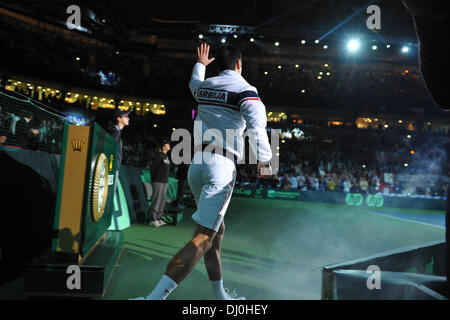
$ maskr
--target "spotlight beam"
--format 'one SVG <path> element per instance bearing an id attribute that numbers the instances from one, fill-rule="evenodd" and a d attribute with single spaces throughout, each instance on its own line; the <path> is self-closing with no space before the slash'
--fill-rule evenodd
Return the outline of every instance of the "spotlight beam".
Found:
<path id="1" fill-rule="evenodd" d="M 349 21 L 359 14 L 369 6 L 376 1 L 369 1 L 368 3 L 362 6 L 357 10 L 334 27 L 329 31 L 323 35 L 319 38 L 317 39 L 320 41 L 332 33 L 339 29 Z"/>

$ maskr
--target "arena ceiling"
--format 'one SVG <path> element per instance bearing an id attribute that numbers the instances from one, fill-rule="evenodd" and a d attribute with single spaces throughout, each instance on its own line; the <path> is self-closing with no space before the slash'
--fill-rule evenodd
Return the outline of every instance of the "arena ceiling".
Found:
<path id="1" fill-rule="evenodd" d="M 292 38 L 304 36 L 319 37 L 331 31 L 330 36 L 338 35 L 343 31 L 369 32 L 364 24 L 368 16 L 365 9 L 371 4 L 377 4 L 381 10 L 381 30 L 377 32 L 386 37 L 396 37 L 411 38 L 415 36 L 411 17 L 400 0 L 369 1 L 359 0 L 310 0 L 306 1 L 292 0 L 230 0 L 226 1 L 208 0 L 162 0 L 158 1 L 116 0 L 78 1 L 56 0 L 20 0 L 14 1 L 0 0 L 0 6 L 7 7 L 50 20 L 62 22 L 67 16 L 65 10 L 69 5 L 78 4 L 83 10 L 85 23 L 96 33 L 119 37 L 127 37 L 131 34 L 140 34 L 189 39 L 198 32 L 207 32 L 210 25 L 221 25 L 242 27 L 239 32 L 246 34 L 261 34 L 269 37 Z"/>

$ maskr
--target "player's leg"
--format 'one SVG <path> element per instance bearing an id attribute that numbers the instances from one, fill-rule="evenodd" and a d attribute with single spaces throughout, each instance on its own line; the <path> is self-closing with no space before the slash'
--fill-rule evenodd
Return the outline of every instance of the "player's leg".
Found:
<path id="1" fill-rule="evenodd" d="M 221 254 L 222 240 L 224 235 L 225 229 L 225 225 L 223 221 L 213 241 L 211 248 L 205 253 L 204 257 L 204 261 L 205 265 L 210 281 L 220 281 L 222 278 L 222 271 Z"/>
<path id="2" fill-rule="evenodd" d="M 165 300 L 168 296 L 187 276 L 193 269 L 203 255 L 211 248 L 216 232 L 212 230 L 199 225 L 197 225 L 192 239 L 180 250 L 176 253 L 169 263 L 165 273 L 151 293 L 148 296 L 135 299 L 136 300 Z"/>
<path id="3" fill-rule="evenodd" d="M 172 279 L 179 285 L 193 269 L 200 259 L 205 253 L 209 251 L 213 244 L 217 233 L 214 231 L 198 224 L 197 226 L 192 239 L 173 257 L 169 263 L 165 274 Z"/>

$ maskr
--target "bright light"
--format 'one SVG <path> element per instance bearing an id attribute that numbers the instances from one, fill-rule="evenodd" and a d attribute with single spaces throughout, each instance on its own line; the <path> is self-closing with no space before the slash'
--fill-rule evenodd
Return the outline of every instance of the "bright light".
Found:
<path id="1" fill-rule="evenodd" d="M 201 34 L 200 33 L 198 37 L 200 38 L 198 39 L 203 39 L 204 36 Z"/>
<path id="2" fill-rule="evenodd" d="M 279 46 L 279 42 L 275 42 L 275 44 L 274 45 L 278 47 Z"/>
<path id="3" fill-rule="evenodd" d="M 386 48 L 390 48 L 391 46 L 392 45 L 388 44 L 387 43 Z"/>
<path id="4" fill-rule="evenodd" d="M 283 67 L 280 65 L 279 64 L 278 69 L 281 69 Z"/>
<path id="5" fill-rule="evenodd" d="M 235 40 L 238 36 L 236 34 L 232 36 L 235 38 Z"/>
<path id="6" fill-rule="evenodd" d="M 80 61 L 80 58 L 78 57 L 75 58 L 77 59 L 75 60 Z"/>
<path id="7" fill-rule="evenodd" d="M 407 167 L 408 167 L 408 163 L 404 163 L 404 166 Z"/>
<path id="8" fill-rule="evenodd" d="M 319 75 L 323 75 L 323 72 L 319 72 Z"/>
<path id="9" fill-rule="evenodd" d="M 398 120 L 398 122 L 400 125 L 403 121 L 402 120 Z"/>
<path id="10" fill-rule="evenodd" d="M 328 46 L 326 45 L 323 46 L 324 49 L 328 49 Z"/>
<path id="11" fill-rule="evenodd" d="M 358 41 L 356 40 L 353 40 L 349 41 L 349 42 L 347 46 L 349 50 L 349 51 L 354 52 L 358 50 L 360 45 Z"/>
<path id="12" fill-rule="evenodd" d="M 251 39 L 248 41 L 253 42 L 256 40 L 254 38 L 249 38 Z"/>
<path id="13" fill-rule="evenodd" d="M 411 138 L 411 135 L 408 134 L 406 137 L 409 139 Z"/>
<path id="14" fill-rule="evenodd" d="M 221 41 L 222 43 L 226 43 L 226 39 L 224 38 L 222 38 Z"/>
<path id="15" fill-rule="evenodd" d="M 327 76 L 331 76 L 329 75 L 332 73 L 328 72 L 326 74 Z"/>
<path id="16" fill-rule="evenodd" d="M 401 49 L 402 53 L 408 53 L 409 51 L 409 47 L 405 46 Z"/>
<path id="17" fill-rule="evenodd" d="M 376 50 L 379 48 L 375 45 L 373 45 L 372 48 L 372 50 Z"/>
<path id="18" fill-rule="evenodd" d="M 305 40 L 301 40 L 301 44 L 305 44 L 307 42 Z"/>
<path id="19" fill-rule="evenodd" d="M 299 68 L 299 65 L 297 64 L 296 63 L 295 68 Z"/>
<path id="20" fill-rule="evenodd" d="M 315 43 L 318 44 L 319 42 L 319 40 L 315 40 Z"/>
<path id="21" fill-rule="evenodd" d="M 316 78 L 320 80 L 320 79 L 323 77 L 319 76 Z"/>
<path id="22" fill-rule="evenodd" d="M 301 92 L 301 93 L 305 94 L 303 93 L 306 93 L 306 90 L 302 89 Z"/>
<path id="23" fill-rule="evenodd" d="M 324 67 L 327 68 L 328 66 L 328 64 L 325 64 Z"/>
<path id="24" fill-rule="evenodd" d="M 268 72 L 266 71 L 263 73 L 266 75 L 268 75 Z"/>
<path id="25" fill-rule="evenodd" d="M 390 127 L 386 124 L 383 126 L 386 128 Z"/>

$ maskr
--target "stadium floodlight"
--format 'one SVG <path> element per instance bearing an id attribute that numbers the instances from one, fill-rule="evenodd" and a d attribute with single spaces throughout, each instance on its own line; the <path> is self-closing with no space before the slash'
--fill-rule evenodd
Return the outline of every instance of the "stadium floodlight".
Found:
<path id="1" fill-rule="evenodd" d="M 328 49 L 328 46 L 326 45 L 323 46 L 324 49 Z"/>
<path id="2" fill-rule="evenodd" d="M 238 36 L 235 34 L 232 36 L 236 39 Z"/>
<path id="3" fill-rule="evenodd" d="M 278 47 L 280 45 L 279 42 L 275 42 L 274 45 Z"/>
<path id="4" fill-rule="evenodd" d="M 307 42 L 305 40 L 301 40 L 301 44 L 305 44 Z"/>
<path id="5" fill-rule="evenodd" d="M 404 47 L 403 46 L 401 50 L 402 52 L 403 53 L 408 53 L 409 51 L 409 47 L 405 46 Z"/>
<path id="6" fill-rule="evenodd" d="M 224 38 L 222 38 L 221 41 L 222 43 L 226 43 L 226 39 Z"/>
<path id="7" fill-rule="evenodd" d="M 373 45 L 372 48 L 372 50 L 376 50 L 379 48 L 375 45 Z"/>
<path id="8" fill-rule="evenodd" d="M 387 43 L 386 48 L 390 48 L 391 46 L 392 45 L 388 44 Z"/>
<path id="9" fill-rule="evenodd" d="M 198 39 L 203 39 L 204 36 L 201 34 L 200 33 L 198 37 L 200 38 Z"/>
<path id="10" fill-rule="evenodd" d="M 316 45 L 317 44 L 319 43 L 319 40 L 316 40 L 314 41 Z"/>
<path id="11" fill-rule="evenodd" d="M 358 40 L 357 40 L 354 39 L 349 41 L 347 47 L 350 52 L 354 52 L 358 50 L 360 45 Z"/>
<path id="12" fill-rule="evenodd" d="M 250 42 L 254 42 L 255 40 L 253 37 L 249 39 Z"/>

